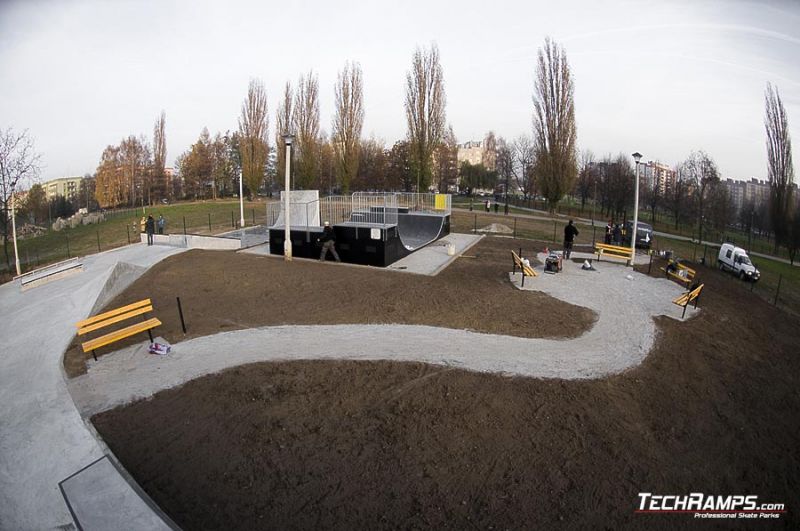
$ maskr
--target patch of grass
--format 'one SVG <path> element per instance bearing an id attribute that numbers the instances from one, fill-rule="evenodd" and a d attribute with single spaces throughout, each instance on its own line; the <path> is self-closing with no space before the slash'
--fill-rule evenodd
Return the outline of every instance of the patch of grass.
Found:
<path id="1" fill-rule="evenodd" d="M 106 221 L 96 224 L 79 226 L 58 231 L 50 230 L 45 235 L 17 240 L 22 272 L 75 256 L 82 256 L 119 247 L 140 241 L 139 227 L 142 216 L 142 208 L 106 212 Z M 165 234 L 181 234 L 185 231 L 190 234 L 214 235 L 234 229 L 240 220 L 239 201 L 226 199 L 214 201 L 182 202 L 145 208 L 146 215 L 152 215 L 156 220 L 160 213 L 166 219 Z M 266 201 L 245 201 L 245 226 L 264 224 L 266 220 Z M 11 268 L 3 260 L 0 264 L 0 272 L 7 280 L 14 271 L 12 242 L 8 241 Z"/>

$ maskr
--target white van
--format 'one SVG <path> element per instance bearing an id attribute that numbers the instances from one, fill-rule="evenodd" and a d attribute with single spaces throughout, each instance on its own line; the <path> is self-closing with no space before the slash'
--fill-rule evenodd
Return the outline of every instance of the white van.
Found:
<path id="1" fill-rule="evenodd" d="M 757 281 L 760 277 L 760 273 L 749 258 L 745 250 L 728 243 L 723 243 L 720 249 L 718 257 L 718 264 L 721 270 L 727 270 L 738 276 L 741 280 Z"/>

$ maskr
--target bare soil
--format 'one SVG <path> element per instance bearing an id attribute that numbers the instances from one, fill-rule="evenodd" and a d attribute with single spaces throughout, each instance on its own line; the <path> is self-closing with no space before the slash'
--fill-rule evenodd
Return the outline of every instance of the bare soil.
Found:
<path id="1" fill-rule="evenodd" d="M 153 300 L 154 314 L 164 323 L 153 331 L 171 343 L 224 331 L 272 325 L 355 324 L 405 324 L 426 325 L 524 337 L 570 338 L 580 336 L 597 319 L 593 311 L 556 300 L 545 294 L 520 291 L 507 282 L 512 263 L 510 250 L 522 247 L 525 255 L 536 256 L 532 242 L 497 238 L 485 238 L 468 252 L 468 257 L 459 259 L 435 277 L 423 276 L 377 268 L 300 260 L 287 264 L 280 258 L 232 252 L 193 250 L 170 257 L 156 265 L 106 306 L 108 310 L 147 298 Z M 92 355 L 83 353 L 80 345 L 88 336 L 74 339 L 64 357 L 65 370 L 70 377 L 85 373 L 85 361 Z M 142 334 L 99 350 L 98 356 L 147 338 Z M 180 296 L 188 334 L 183 335 L 176 300 Z"/>
<path id="2" fill-rule="evenodd" d="M 686 323 L 658 317 L 659 341 L 642 365 L 617 376 L 591 381 L 542 380 L 482 374 L 412 363 L 372 362 L 289 362 L 246 365 L 201 378 L 142 401 L 95 416 L 92 421 L 118 458 L 159 505 L 185 529 L 287 529 L 396 528 L 479 529 L 755 528 L 753 521 L 696 521 L 691 514 L 636 514 L 639 491 L 660 494 L 757 494 L 761 502 L 785 503 L 788 512 L 768 528 L 798 528 L 800 500 L 800 395 L 798 391 L 800 323 L 740 288 L 715 271 L 703 271 L 702 314 Z M 459 260 L 459 279 L 474 287 L 482 275 L 494 280 L 494 264 L 482 270 L 478 261 Z M 485 302 L 462 296 L 457 303 L 483 308 Z M 328 284 L 319 274 L 307 282 Z M 219 297 L 212 292 L 206 305 L 214 305 Z M 340 268 L 324 267 L 325 274 Z M 499 280 L 492 288 L 504 290 Z"/>

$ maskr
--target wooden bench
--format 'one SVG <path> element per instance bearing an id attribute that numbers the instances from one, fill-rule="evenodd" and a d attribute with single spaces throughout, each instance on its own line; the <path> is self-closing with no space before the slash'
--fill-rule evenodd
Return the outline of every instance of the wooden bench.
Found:
<path id="1" fill-rule="evenodd" d="M 601 243 L 595 243 L 595 253 L 598 257 L 598 262 L 602 256 L 607 256 L 625 259 L 627 264 L 630 264 L 633 254 L 633 250 L 629 247 L 620 246 Z"/>
<path id="2" fill-rule="evenodd" d="M 521 285 L 524 286 L 525 277 L 534 277 L 538 276 L 538 275 L 531 266 L 523 262 L 522 258 L 513 251 L 511 251 L 513 262 L 513 267 L 512 274 L 516 274 L 516 268 L 518 267 L 522 274 L 522 281 Z"/>
<path id="3" fill-rule="evenodd" d="M 686 285 L 690 286 L 695 277 L 697 271 L 683 264 L 677 260 L 670 260 L 666 268 L 663 267 L 659 269 L 665 272 L 667 277 L 672 277 Z"/>
<path id="4" fill-rule="evenodd" d="M 141 332 L 147 332 L 151 342 L 153 342 L 152 329 L 162 324 L 160 320 L 154 317 L 148 319 L 146 313 L 153 310 L 150 298 L 139 301 L 98 315 L 76 323 L 78 330 L 77 335 L 81 336 L 140 315 L 143 317 L 143 321 L 113 331 L 101 336 L 82 343 L 83 352 L 92 352 L 93 358 L 97 360 L 95 350 Z"/>
<path id="5" fill-rule="evenodd" d="M 685 316 L 686 307 L 691 303 L 694 302 L 694 307 L 696 310 L 699 296 L 705 284 L 701 284 L 696 288 L 694 290 L 688 291 L 672 301 L 676 305 L 683 307 L 682 320 Z"/>

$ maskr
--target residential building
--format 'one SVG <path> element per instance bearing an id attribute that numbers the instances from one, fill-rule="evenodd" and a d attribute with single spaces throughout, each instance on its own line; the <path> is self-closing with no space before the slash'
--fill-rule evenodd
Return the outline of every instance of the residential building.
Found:
<path id="1" fill-rule="evenodd" d="M 462 144 L 458 144 L 458 149 L 457 158 L 459 166 L 464 162 L 467 162 L 472 165 L 477 165 L 482 163 L 484 150 L 482 141 L 469 141 Z"/>
<path id="2" fill-rule="evenodd" d="M 79 177 L 66 177 L 54 179 L 46 182 L 42 185 L 45 191 L 46 197 L 48 201 L 58 196 L 62 196 L 68 199 L 71 199 L 79 194 L 82 177 L 78 176 Z"/>
<path id="3" fill-rule="evenodd" d="M 656 161 L 647 161 L 649 162 L 640 164 L 640 182 L 645 183 L 648 189 L 652 190 L 657 189 L 660 196 L 665 196 L 674 186 L 677 173 L 667 165 Z"/>

